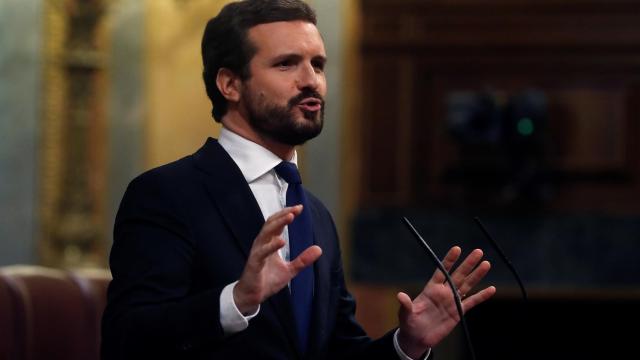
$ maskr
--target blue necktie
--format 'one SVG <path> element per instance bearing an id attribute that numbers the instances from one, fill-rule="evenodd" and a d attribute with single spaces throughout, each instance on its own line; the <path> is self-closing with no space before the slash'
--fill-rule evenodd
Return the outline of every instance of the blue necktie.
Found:
<path id="1" fill-rule="evenodd" d="M 288 225 L 288 230 L 290 254 L 290 260 L 294 259 L 307 248 L 313 244 L 312 220 L 310 214 L 311 210 L 308 206 L 302 185 L 300 175 L 295 164 L 288 162 L 282 162 L 274 168 L 278 175 L 288 183 L 288 187 L 286 197 L 286 206 L 292 206 L 300 204 L 304 206 L 302 213 L 294 218 L 292 223 Z M 313 287 L 314 279 L 313 266 L 309 266 L 301 271 L 296 277 L 291 280 L 290 286 L 294 317 L 296 323 L 301 352 L 306 352 L 308 342 L 310 321 L 312 309 Z"/>

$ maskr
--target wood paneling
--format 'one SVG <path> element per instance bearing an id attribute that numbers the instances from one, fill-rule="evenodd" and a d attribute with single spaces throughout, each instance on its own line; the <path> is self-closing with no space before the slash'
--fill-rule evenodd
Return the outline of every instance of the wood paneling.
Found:
<path id="1" fill-rule="evenodd" d="M 640 152 L 633 143 L 640 130 L 633 115 L 638 113 L 640 79 L 640 3 L 634 1 L 484 0 L 398 1 L 362 0 L 363 32 L 361 49 L 363 62 L 362 101 L 363 167 L 361 204 L 369 206 L 467 206 L 470 182 L 487 194 L 479 199 L 485 206 L 500 203 L 488 201 L 506 191 L 498 179 L 510 170 L 504 166 L 508 150 L 495 148 L 474 153 L 477 165 L 494 162 L 493 184 L 480 177 L 468 172 L 451 177 L 461 160 L 460 146 L 451 136 L 447 126 L 447 99 L 452 94 L 462 92 L 488 92 L 501 106 L 514 95 L 528 88 L 544 93 L 548 106 L 548 123 L 544 135 L 544 174 L 546 190 L 544 208 L 559 210 L 599 210 L 626 213 L 640 213 L 640 207 L 634 199 L 640 195 Z"/>

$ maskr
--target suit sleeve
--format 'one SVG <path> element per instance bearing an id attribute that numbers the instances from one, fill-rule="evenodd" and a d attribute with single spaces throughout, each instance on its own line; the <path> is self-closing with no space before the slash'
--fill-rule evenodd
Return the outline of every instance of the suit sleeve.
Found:
<path id="1" fill-rule="evenodd" d="M 178 195 L 156 177 L 146 174 L 134 180 L 129 186 L 120 205 L 114 228 L 114 241 L 110 257 L 110 264 L 113 280 L 108 293 L 109 302 L 103 320 L 103 358 L 154 358 L 148 351 L 157 351 L 161 358 L 188 352 L 200 343 L 221 341 L 224 335 L 219 321 L 220 297 L 222 288 L 215 288 L 194 295 L 189 293 L 193 277 L 195 253 L 193 239 L 189 232 L 188 219 L 173 198 Z"/>

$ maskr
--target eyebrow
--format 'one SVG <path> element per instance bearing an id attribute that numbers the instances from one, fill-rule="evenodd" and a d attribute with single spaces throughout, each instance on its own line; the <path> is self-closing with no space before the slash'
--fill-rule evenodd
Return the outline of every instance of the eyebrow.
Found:
<path id="1" fill-rule="evenodd" d="M 327 57 L 325 56 L 319 55 L 312 57 L 312 61 L 320 61 L 324 66 L 327 62 Z"/>
<path id="2" fill-rule="evenodd" d="M 303 56 L 299 54 L 295 53 L 289 53 L 285 54 L 279 55 L 272 59 L 272 63 L 277 63 L 286 60 L 294 60 L 298 61 L 303 58 Z M 322 55 L 316 55 L 310 60 L 313 61 L 319 61 L 323 63 L 325 65 L 327 61 L 327 57 Z"/>

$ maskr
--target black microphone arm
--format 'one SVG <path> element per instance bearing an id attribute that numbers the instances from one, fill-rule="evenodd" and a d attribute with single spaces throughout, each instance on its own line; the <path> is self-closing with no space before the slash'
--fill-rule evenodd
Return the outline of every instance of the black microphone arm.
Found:
<path id="1" fill-rule="evenodd" d="M 415 237 L 419 244 L 425 248 L 433 261 L 434 261 L 439 270 L 445 275 L 446 280 L 452 291 L 460 321 L 464 331 L 465 338 L 469 352 L 470 352 L 472 360 L 476 360 L 475 352 L 471 342 L 469 332 L 462 308 L 461 300 L 457 289 L 453 283 L 449 273 L 444 267 L 444 266 L 437 256 L 407 218 L 403 216 L 402 218 L 404 222 Z"/>
<path id="2" fill-rule="evenodd" d="M 478 217 L 474 217 L 475 222 L 481 230 L 485 237 L 493 247 L 494 249 L 499 255 L 503 261 L 507 266 L 515 278 L 518 283 L 522 295 L 525 303 L 527 303 L 528 299 L 527 293 L 523 283 L 515 268 L 511 262 L 507 257 L 497 242 L 489 233 Z"/>

